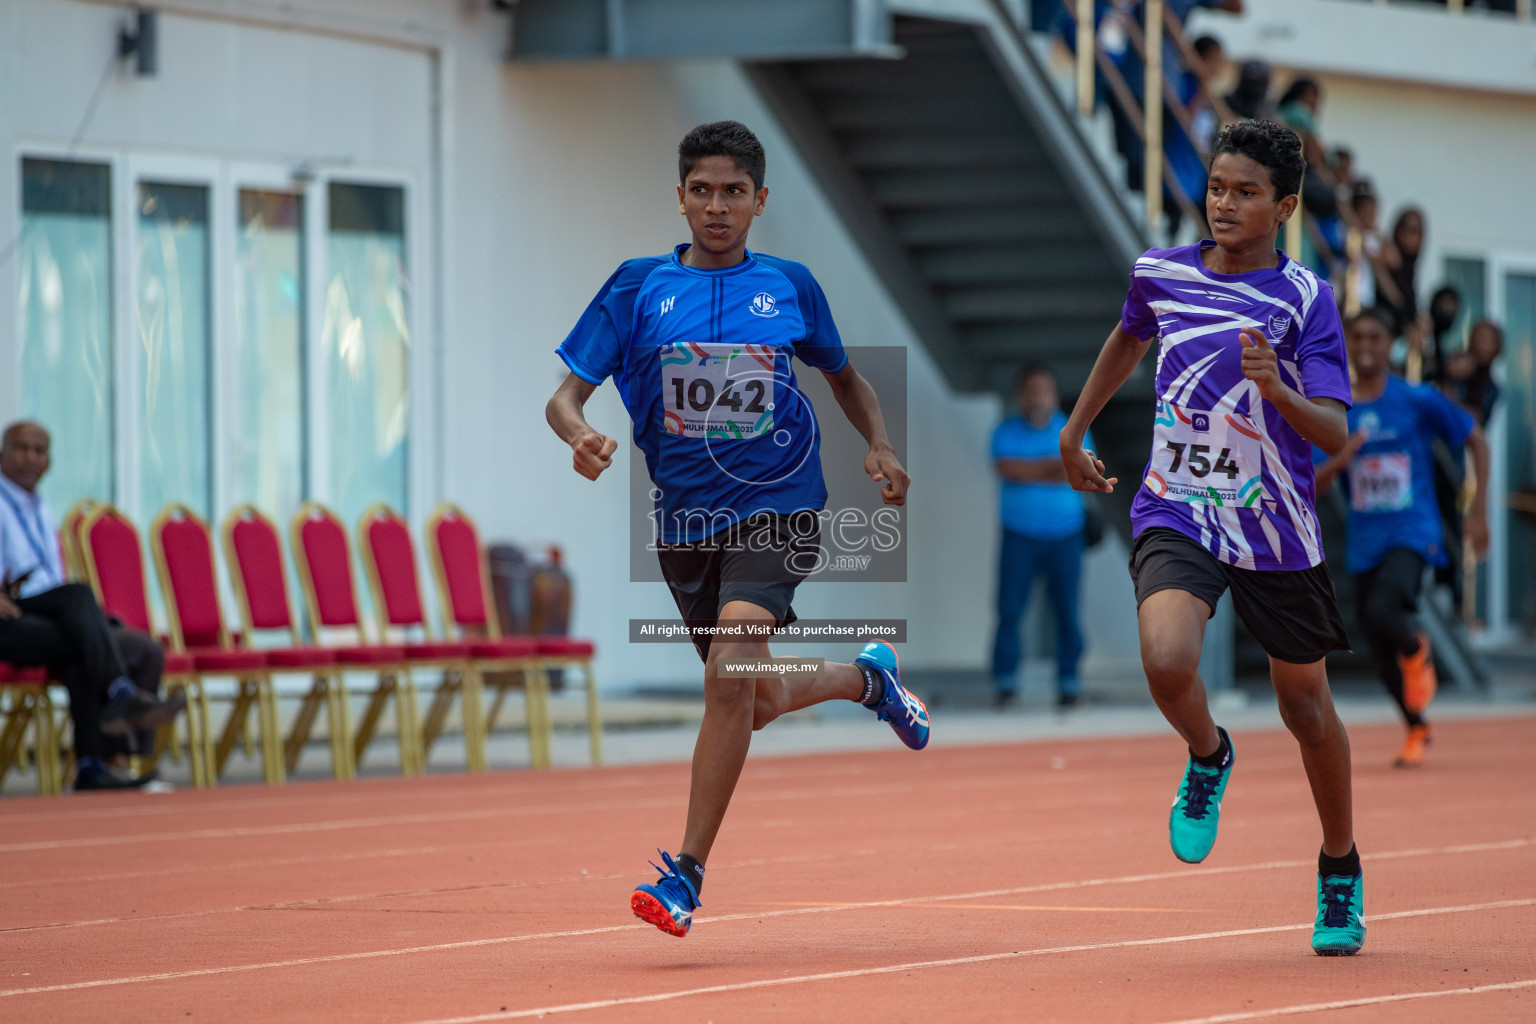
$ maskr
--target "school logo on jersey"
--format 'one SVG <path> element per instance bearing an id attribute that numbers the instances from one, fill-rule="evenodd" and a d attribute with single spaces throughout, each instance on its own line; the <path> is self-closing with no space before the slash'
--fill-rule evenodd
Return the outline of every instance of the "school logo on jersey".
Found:
<path id="1" fill-rule="evenodd" d="M 772 295 L 766 292 L 760 292 L 753 299 L 749 307 L 752 314 L 760 317 L 767 318 L 777 316 L 779 312 L 776 306 L 776 300 Z"/>
<path id="2" fill-rule="evenodd" d="M 1268 321 L 1268 340 L 1275 341 L 1284 338 L 1291 324 L 1291 317 L 1276 314 L 1271 316 Z"/>

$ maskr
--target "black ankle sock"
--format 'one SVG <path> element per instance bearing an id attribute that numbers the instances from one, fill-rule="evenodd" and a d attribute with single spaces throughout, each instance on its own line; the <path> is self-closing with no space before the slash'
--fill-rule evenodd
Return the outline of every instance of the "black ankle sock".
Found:
<path id="1" fill-rule="evenodd" d="M 877 671 L 869 666 L 855 662 L 854 667 L 858 669 L 863 676 L 865 683 L 863 693 L 858 702 L 867 707 L 873 707 L 877 705 L 885 698 L 885 685 L 882 675 Z"/>
<path id="2" fill-rule="evenodd" d="M 696 895 L 701 895 L 705 869 L 704 865 L 700 863 L 693 857 L 687 854 L 681 854 L 676 858 L 675 863 L 679 871 L 692 885 Z"/>
<path id="3" fill-rule="evenodd" d="M 1356 848 L 1353 844 L 1348 854 L 1342 857 L 1332 857 L 1320 850 L 1318 862 L 1319 868 L 1319 875 L 1325 878 L 1332 875 L 1350 876 L 1361 874 L 1361 868 L 1360 859 Z"/>
<path id="4" fill-rule="evenodd" d="M 1227 766 L 1232 762 L 1233 750 L 1226 730 L 1218 726 L 1218 733 L 1220 737 L 1220 744 L 1216 751 L 1207 756 L 1196 756 L 1191 749 L 1191 757 L 1196 763 L 1209 768 L 1222 768 Z"/>

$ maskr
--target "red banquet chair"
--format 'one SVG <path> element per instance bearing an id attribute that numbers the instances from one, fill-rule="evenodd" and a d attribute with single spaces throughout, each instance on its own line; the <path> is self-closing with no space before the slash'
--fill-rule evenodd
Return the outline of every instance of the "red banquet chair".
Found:
<path id="1" fill-rule="evenodd" d="M 55 708 L 50 696 L 48 672 L 43 668 L 21 668 L 0 662 L 0 734 L 0 785 L 13 766 L 20 766 L 25 759 L 25 741 L 30 728 L 33 737 L 32 760 L 37 776 L 38 795 L 53 795 L 62 792 L 63 773 L 60 755 L 60 740 L 54 716 Z"/>
<path id="2" fill-rule="evenodd" d="M 233 509 L 223 524 L 223 542 L 246 637 L 253 642 L 263 634 L 278 633 L 289 645 L 265 649 L 274 669 L 310 672 L 314 683 L 291 724 L 285 753 L 287 770 L 292 773 L 323 706 L 326 710 L 334 777 L 341 779 L 356 778 L 356 769 L 348 705 L 342 665 L 356 660 L 349 650 L 303 646 L 296 619 L 292 614 L 280 540 L 276 526 L 252 505 L 244 504 Z M 358 652 L 366 662 L 373 651 Z"/>
<path id="3" fill-rule="evenodd" d="M 464 641 L 434 641 L 424 610 L 412 539 L 407 522 L 385 504 L 375 504 L 364 513 L 358 524 L 358 540 L 373 596 L 380 634 L 387 637 L 394 631 L 420 635 L 421 641 L 407 643 L 407 654 L 413 665 L 440 669 L 444 673 L 421 731 L 425 758 L 442 729 L 456 694 L 460 700 L 468 770 L 484 770 L 486 762 L 486 737 L 483 711 L 482 658 L 523 658 L 532 667 L 535 653 L 531 646 L 492 649 Z M 530 738 L 530 758 L 535 767 L 542 767 L 538 740 Z"/>
<path id="4" fill-rule="evenodd" d="M 333 653 L 315 648 L 293 647 L 255 649 L 238 647 L 227 629 L 220 602 L 212 533 L 207 523 L 185 505 L 173 504 L 163 511 L 152 528 L 153 547 L 172 624 L 174 645 L 192 649 L 200 664 L 239 673 L 242 685 L 234 696 L 234 707 L 216 749 L 220 769 L 254 709 L 260 724 L 264 768 L 269 781 L 278 781 L 295 769 L 321 703 L 330 704 L 332 770 L 336 778 L 351 777 L 349 741 L 344 712 L 338 714 L 335 705 L 337 658 Z M 314 681 L 286 742 L 281 736 L 275 674 L 308 674 Z"/>
<path id="5" fill-rule="evenodd" d="M 110 504 L 96 506 L 78 527 L 79 551 L 87 579 L 103 609 L 133 629 L 160 637 L 153 625 L 139 535 L 131 521 Z M 185 693 L 189 764 L 194 785 L 202 788 L 215 783 L 206 698 L 202 678 L 195 659 L 183 651 L 167 651 L 161 679 L 168 694 L 179 690 Z M 170 735 L 170 725 L 161 734 L 162 744 Z"/>
<path id="6" fill-rule="evenodd" d="M 61 523 L 60 534 L 61 549 L 65 571 L 69 579 L 80 582 L 89 582 L 82 546 L 81 531 L 86 520 L 100 505 L 94 499 L 86 498 L 79 501 L 68 509 Z"/>
<path id="7" fill-rule="evenodd" d="M 290 526 L 292 548 L 311 625 L 318 643 L 323 641 L 325 631 L 342 631 L 347 643 L 333 647 L 342 666 L 379 673 L 377 686 L 369 693 L 369 702 L 357 730 L 354 746 L 354 762 L 361 763 L 363 753 L 374 737 L 380 717 L 392 697 L 394 701 L 401 770 L 406 775 L 420 774 L 425 766 L 420 744 L 420 727 L 415 688 L 406 646 L 384 642 L 370 643 L 358 612 L 349 544 L 345 528 L 336 516 L 317 502 L 306 502 L 295 515 Z"/>
<path id="8" fill-rule="evenodd" d="M 445 633 L 484 637 L 504 643 L 492 599 L 485 551 L 473 520 L 454 504 L 443 504 L 430 516 L 426 528 L 429 555 L 439 591 Z M 554 667 L 574 667 L 582 670 L 587 698 L 587 714 L 592 764 L 602 763 L 602 718 L 592 661 L 596 646 L 588 640 L 547 636 L 506 638 L 535 645 L 541 671 L 524 677 L 537 680 L 542 726 L 547 740 L 549 734 L 547 669 Z M 501 689 L 487 719 L 487 729 L 492 728 L 505 690 Z"/>

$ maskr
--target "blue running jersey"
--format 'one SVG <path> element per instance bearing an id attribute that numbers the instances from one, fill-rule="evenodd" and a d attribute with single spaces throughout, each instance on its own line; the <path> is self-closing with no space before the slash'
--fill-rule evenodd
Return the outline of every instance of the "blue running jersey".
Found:
<path id="1" fill-rule="evenodd" d="M 1194 540 L 1223 563 L 1246 569 L 1293 571 L 1313 567 L 1323 560 L 1321 533 L 1315 511 L 1315 481 L 1310 446 L 1242 374 L 1240 327 L 1259 329 L 1276 351 L 1282 381 L 1306 399 L 1332 398 L 1348 406 L 1351 401 L 1341 322 L 1330 286 L 1280 252 L 1276 268 L 1231 275 L 1208 271 L 1200 253 L 1216 243 L 1207 240 L 1194 245 L 1146 252 L 1135 264 L 1120 323 L 1131 336 L 1158 342 L 1155 384 L 1157 403 L 1151 457 L 1130 509 L 1134 536 L 1153 526 L 1168 527 Z"/>
<path id="2" fill-rule="evenodd" d="M 748 251 L 742 263 L 718 270 L 696 269 L 680 262 L 687 243 L 667 255 L 628 260 L 608 279 L 557 352 L 574 374 L 595 385 L 612 376 L 633 422 L 633 439 L 646 457 L 663 542 L 697 541 L 763 511 L 782 513 L 824 508 L 827 496 L 819 456 L 819 428 L 810 402 L 798 389 L 790 358 L 830 374 L 842 370 L 848 361 L 824 294 L 807 268 L 798 263 Z"/>
<path id="3" fill-rule="evenodd" d="M 1405 548 L 1423 555 L 1432 566 L 1445 566 L 1447 561 L 1433 479 L 1433 439 L 1440 438 L 1458 455 L 1473 431 L 1473 417 L 1433 387 L 1411 385 L 1396 376 L 1389 376 L 1384 392 L 1373 401 L 1357 404 L 1349 412 L 1350 433 L 1363 432 L 1368 439 L 1338 479 L 1345 486 L 1349 508 L 1347 524 L 1347 568 L 1350 573 L 1363 573 L 1379 565 L 1391 548 Z M 1327 458 L 1319 451 L 1313 458 Z"/>

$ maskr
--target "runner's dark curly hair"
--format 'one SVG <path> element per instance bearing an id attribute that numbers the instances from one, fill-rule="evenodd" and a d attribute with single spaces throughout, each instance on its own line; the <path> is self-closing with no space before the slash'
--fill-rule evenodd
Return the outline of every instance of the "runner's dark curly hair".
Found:
<path id="1" fill-rule="evenodd" d="M 1222 129 L 1216 137 L 1211 150 L 1212 164 L 1218 156 L 1229 153 L 1248 157 L 1266 168 L 1277 191 L 1276 200 L 1299 192 L 1306 165 L 1301 139 L 1292 129 L 1273 121 L 1239 121 Z"/>
<path id="2" fill-rule="evenodd" d="M 702 159 L 712 156 L 725 156 L 731 158 L 739 170 L 746 173 L 753 181 L 755 190 L 763 187 L 766 160 L 763 147 L 753 132 L 738 121 L 720 121 L 696 126 L 680 142 L 678 152 L 680 183 L 686 185 L 687 177 Z"/>

